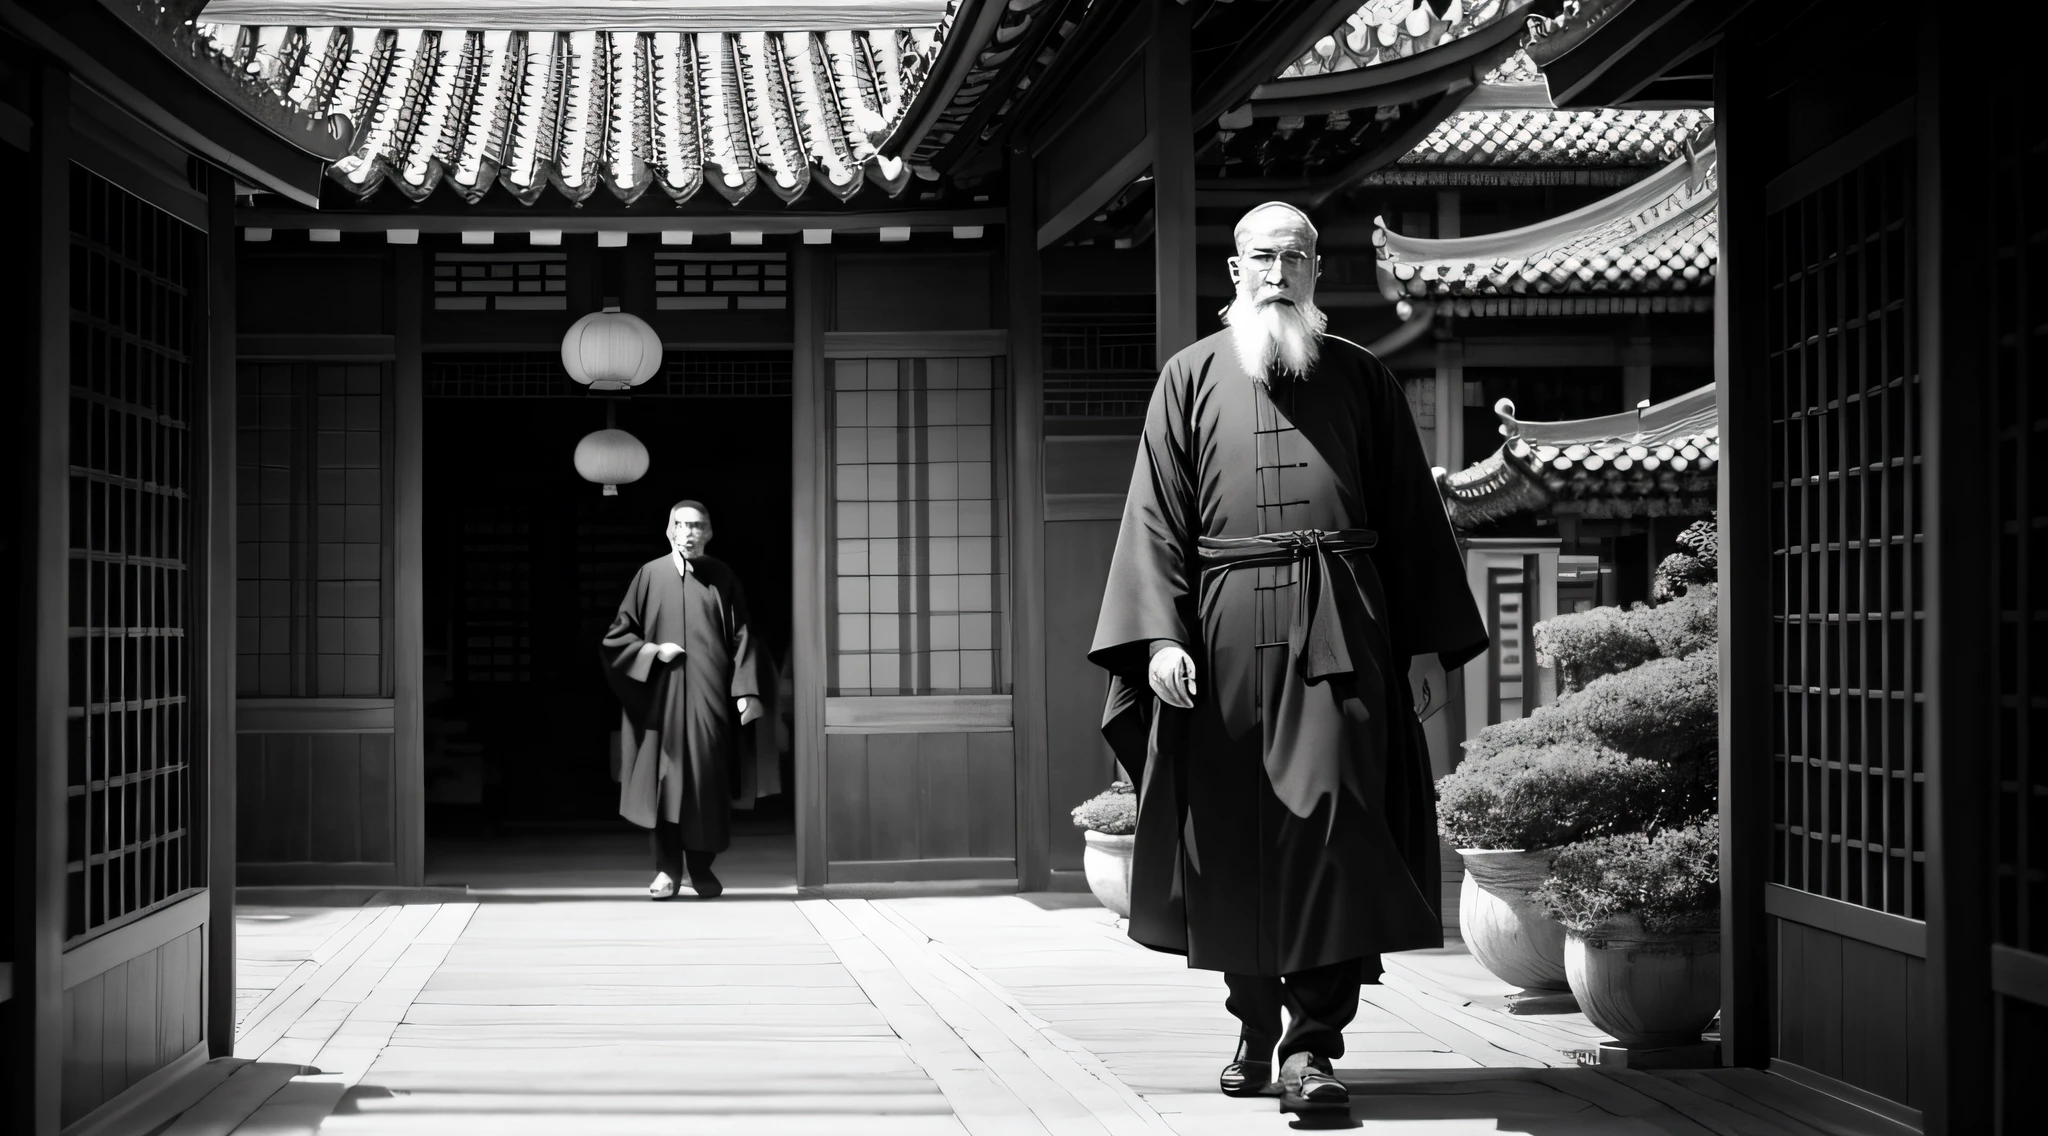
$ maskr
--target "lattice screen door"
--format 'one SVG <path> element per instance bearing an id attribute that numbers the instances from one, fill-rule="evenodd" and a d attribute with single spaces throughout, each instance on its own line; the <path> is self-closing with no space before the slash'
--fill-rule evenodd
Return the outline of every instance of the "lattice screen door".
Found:
<path id="1" fill-rule="evenodd" d="M 204 281 L 203 247 L 195 231 L 89 171 L 74 166 L 71 176 L 71 452 L 69 540 L 69 664 L 66 937 L 69 942 L 132 920 L 202 883 L 202 862 L 190 822 L 194 770 L 190 697 L 194 464 L 193 427 L 198 410 L 198 348 L 191 291 Z"/>

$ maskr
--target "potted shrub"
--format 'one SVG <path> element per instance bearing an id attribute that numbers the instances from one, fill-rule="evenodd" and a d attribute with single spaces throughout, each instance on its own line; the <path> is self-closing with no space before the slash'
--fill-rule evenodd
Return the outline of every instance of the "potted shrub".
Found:
<path id="1" fill-rule="evenodd" d="M 1100 903 L 1120 917 L 1128 918 L 1130 911 L 1130 881 L 1137 815 L 1137 798 L 1130 783 L 1119 779 L 1103 792 L 1071 810 L 1074 825 L 1084 830 L 1085 847 L 1083 865 L 1089 887 Z"/>
<path id="2" fill-rule="evenodd" d="M 1715 601 L 1711 560 L 1677 555 L 1658 572 L 1657 607 L 1599 608 L 1538 624 L 1534 638 L 1541 663 L 1556 668 L 1563 693 L 1557 702 L 1522 717 L 1487 727 L 1467 743 L 1464 763 L 1438 784 L 1440 831 L 1464 859 L 1466 874 L 1460 897 L 1460 928 L 1469 950 L 1499 979 L 1533 991 L 1562 990 L 1568 986 L 1566 926 L 1535 900 L 1561 850 L 1585 842 L 1685 825 L 1714 809 L 1718 681 Z M 1701 548 L 1700 526 L 1693 526 L 1688 547 Z"/>
<path id="3" fill-rule="evenodd" d="M 1694 825 L 1579 842 L 1560 850 L 1548 881 L 1536 892 L 1536 900 L 1567 928 L 1566 967 L 1570 988 L 1589 1020 L 1625 1047 L 1648 1049 L 1694 1045 L 1719 1008 L 1720 958 L 1718 866 L 1719 819 L 1709 816 Z"/>

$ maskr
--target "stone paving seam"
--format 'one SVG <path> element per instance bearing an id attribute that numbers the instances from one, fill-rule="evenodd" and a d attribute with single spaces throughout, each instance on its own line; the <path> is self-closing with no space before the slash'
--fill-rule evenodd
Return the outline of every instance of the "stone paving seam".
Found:
<path id="1" fill-rule="evenodd" d="M 987 1065 L 922 996 L 876 944 L 869 940 L 830 900 L 798 900 L 795 905 L 827 943 L 872 1005 L 881 1011 L 911 1057 L 935 1083 L 969 1136 L 1053 1136 L 1026 1104 Z"/>
<path id="2" fill-rule="evenodd" d="M 874 904 L 876 911 L 921 941 L 921 947 L 945 962 L 950 969 L 1000 1004 L 1019 1028 L 1035 1035 L 1056 1052 L 1057 1057 L 1044 1054 L 1034 1046 L 1026 1049 L 1041 1066 L 1065 1066 L 1058 1072 L 1048 1067 L 1058 1080 L 1066 1069 L 1078 1071 L 1115 1095 L 1119 1104 L 1138 1122 L 1137 1131 L 1165 1136 L 1176 1132 L 1141 1095 L 1121 1080 L 1096 1054 L 1031 1011 L 1007 988 L 966 961 L 949 946 L 926 933 L 893 904 Z M 1113 1131 L 1127 1131 L 1126 1127 L 1115 1125 Z"/>

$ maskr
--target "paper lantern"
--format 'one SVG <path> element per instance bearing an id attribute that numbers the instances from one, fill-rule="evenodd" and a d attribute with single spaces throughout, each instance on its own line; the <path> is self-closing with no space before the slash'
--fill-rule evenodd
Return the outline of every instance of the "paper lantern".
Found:
<path id="1" fill-rule="evenodd" d="M 617 496 L 617 486 L 634 482 L 644 476 L 649 467 L 649 452 L 638 439 L 624 430 L 608 428 L 587 435 L 578 443 L 574 455 L 574 464 L 579 474 L 586 480 L 603 485 L 604 496 Z"/>
<path id="2" fill-rule="evenodd" d="M 572 379 L 595 390 L 625 390 L 649 380 L 659 368 L 664 353 L 659 336 L 645 321 L 612 305 L 578 319 L 565 334 L 562 346 L 562 361 Z"/>

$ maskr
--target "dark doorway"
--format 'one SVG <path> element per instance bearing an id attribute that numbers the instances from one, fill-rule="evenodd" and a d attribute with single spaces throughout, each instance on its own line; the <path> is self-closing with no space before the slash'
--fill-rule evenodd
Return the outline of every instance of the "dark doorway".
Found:
<path id="1" fill-rule="evenodd" d="M 472 883 L 482 864 L 499 877 L 528 854 L 602 861 L 612 870 L 639 871 L 646 835 L 619 817 L 611 754 L 620 713 L 600 667 L 599 643 L 636 568 L 668 553 L 663 533 L 668 506 L 682 497 L 702 500 L 713 513 L 713 554 L 733 566 L 746 588 L 756 639 L 765 649 L 764 691 L 772 689 L 789 659 L 791 584 L 791 422 L 789 397 L 677 397 L 681 382 L 651 382 L 672 392 L 626 398 L 517 396 L 518 382 L 492 383 L 488 358 L 469 357 L 461 362 L 462 383 L 435 382 L 435 361 L 428 361 L 424 462 L 427 869 L 434 882 Z M 742 746 L 777 765 L 781 790 L 735 812 L 736 842 L 792 833 L 793 784 L 781 705 L 771 698 L 769 715 L 743 730 Z M 577 474 L 571 458 L 579 439 L 606 426 L 607 406 L 650 453 L 649 473 L 610 496 Z M 531 360 L 507 356 L 507 371 L 525 370 Z"/>

